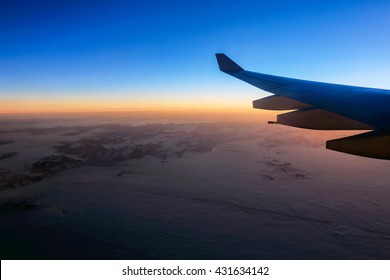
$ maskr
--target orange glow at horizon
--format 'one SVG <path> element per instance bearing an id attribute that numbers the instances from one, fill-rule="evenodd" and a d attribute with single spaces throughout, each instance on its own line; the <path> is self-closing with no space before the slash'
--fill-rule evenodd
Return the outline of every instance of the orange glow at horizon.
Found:
<path id="1" fill-rule="evenodd" d="M 139 110 L 143 111 L 148 110 L 190 110 L 223 111 L 227 110 L 244 111 L 251 108 L 251 102 L 245 102 L 242 104 L 232 101 L 212 101 L 208 100 L 196 101 L 185 101 L 181 100 L 177 101 L 167 100 L 150 101 L 140 100 L 108 100 L 102 99 L 74 100 L 52 99 L 41 100 L 33 99 L 14 99 L 9 98 L 0 100 L 0 114 L 31 113 L 53 113 L 94 112 L 99 111 L 103 112 L 122 111 L 129 111 Z"/>
<path id="2" fill-rule="evenodd" d="M 85 101 L 65 100 L 49 100 L 41 101 L 24 99 L 20 100 L 12 99 L 0 100 L 0 117 L 10 115 L 49 117 L 55 116 L 66 117 L 85 117 L 92 118 L 107 117 L 111 120 L 125 117 L 134 116 L 138 118 L 169 120 L 191 121 L 252 122 L 260 124 L 265 124 L 271 120 L 276 120 L 276 115 L 285 113 L 289 111 L 272 111 L 256 109 L 252 108 L 251 103 L 244 99 L 237 102 L 228 101 L 222 102 L 217 101 L 213 102 L 198 101 L 197 103 L 193 102 L 170 102 L 166 101 L 152 102 L 139 101 L 137 102 L 126 100 L 121 102 L 117 102 L 105 100 Z M 305 133 L 310 133 L 320 137 L 324 137 L 324 141 L 331 138 L 339 138 L 356 134 L 361 133 L 361 131 L 330 131 L 306 130 Z M 295 128 L 286 128 L 289 129 L 297 129 Z"/>
<path id="3" fill-rule="evenodd" d="M 100 112 L 104 113 L 119 112 L 146 112 L 144 111 L 172 114 L 177 114 L 196 113 L 203 114 L 201 113 L 228 115 L 245 115 L 250 118 L 262 116 L 273 119 L 275 112 L 266 111 L 253 109 L 249 100 L 202 100 L 198 101 L 188 100 L 160 100 L 156 101 L 132 100 L 121 100 L 117 101 L 100 99 L 90 100 L 73 100 L 51 99 L 42 100 L 32 99 L 9 99 L 0 100 L 0 114 L 38 114 L 73 113 L 89 113 Z"/>

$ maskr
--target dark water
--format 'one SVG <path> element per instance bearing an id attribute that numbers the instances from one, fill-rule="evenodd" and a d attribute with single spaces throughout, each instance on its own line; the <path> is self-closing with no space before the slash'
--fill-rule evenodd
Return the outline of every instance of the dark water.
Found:
<path id="1" fill-rule="evenodd" d="M 182 193 L 158 191 L 133 190 L 115 200 L 115 205 L 111 204 L 109 196 L 94 202 L 94 208 L 86 208 L 51 212 L 44 209 L 14 210 L 2 211 L 0 219 L 0 254 L 2 259 L 196 259 L 390 259 L 390 238 L 386 233 L 373 231 L 368 227 L 359 227 L 350 223 L 339 224 L 329 219 L 317 218 L 311 213 L 297 213 L 285 211 L 288 207 L 277 205 L 271 206 L 266 204 L 266 199 L 257 201 L 249 197 L 245 200 L 234 200 L 218 197 L 215 193 L 210 195 L 195 193 L 192 198 L 188 192 Z M 236 197 L 245 198 L 240 193 Z"/>

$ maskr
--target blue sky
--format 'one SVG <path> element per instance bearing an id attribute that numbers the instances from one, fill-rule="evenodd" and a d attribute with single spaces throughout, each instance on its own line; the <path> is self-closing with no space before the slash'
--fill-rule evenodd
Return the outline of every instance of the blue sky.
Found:
<path id="1" fill-rule="evenodd" d="M 246 69 L 266 73 L 313 80 L 377 87 L 390 87 L 390 2 L 386 1 L 189 1 L 34 1 L 2 1 L 0 8 L 0 99 L 37 99 L 69 100 L 81 98 L 89 100 L 110 98 L 114 100 L 169 100 L 183 100 L 189 103 L 198 100 L 242 100 L 251 104 L 251 100 L 266 94 L 218 71 L 214 56 L 215 52 L 225 52 Z"/>

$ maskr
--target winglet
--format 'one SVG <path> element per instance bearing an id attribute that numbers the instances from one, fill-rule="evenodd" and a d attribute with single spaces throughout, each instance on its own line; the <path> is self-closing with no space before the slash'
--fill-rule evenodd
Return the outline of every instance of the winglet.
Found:
<path id="1" fill-rule="evenodd" d="M 216 56 L 217 60 L 220 70 L 227 73 L 231 73 L 238 72 L 244 70 L 243 68 L 242 68 L 227 56 L 225 54 L 221 53 L 217 53 Z"/>

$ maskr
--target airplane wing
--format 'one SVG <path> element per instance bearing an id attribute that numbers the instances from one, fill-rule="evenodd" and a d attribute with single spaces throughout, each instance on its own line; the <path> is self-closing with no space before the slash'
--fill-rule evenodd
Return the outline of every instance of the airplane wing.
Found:
<path id="1" fill-rule="evenodd" d="M 309 129 L 332 130 L 371 130 L 362 134 L 327 141 L 326 145 L 327 149 L 361 156 L 390 160 L 390 90 L 378 89 L 334 84 L 294 79 L 247 71 L 242 68 L 224 54 L 216 54 L 220 70 L 226 73 L 274 95 L 253 101 L 253 108 L 272 110 L 295 110 L 290 112 L 278 115 L 276 122 L 268 122 Z"/>

